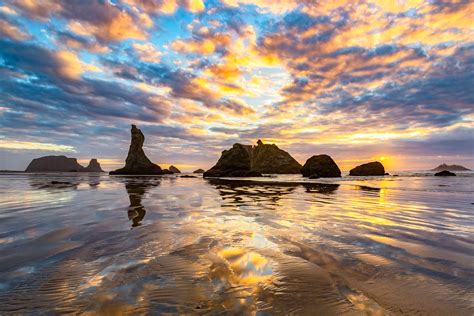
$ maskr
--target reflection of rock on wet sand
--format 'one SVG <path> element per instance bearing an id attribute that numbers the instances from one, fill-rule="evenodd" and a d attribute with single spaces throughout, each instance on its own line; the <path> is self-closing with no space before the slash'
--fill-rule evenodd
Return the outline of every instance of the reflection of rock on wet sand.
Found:
<path id="1" fill-rule="evenodd" d="M 309 183 L 307 184 L 303 184 L 303 185 L 308 193 L 316 193 L 329 194 L 333 193 L 339 188 L 339 184 L 331 184 L 313 183 Z"/>
<path id="2" fill-rule="evenodd" d="M 64 176 L 44 175 L 38 174 L 40 175 L 31 175 L 28 177 L 30 186 L 35 189 L 47 190 L 52 192 L 57 190 L 62 191 L 66 189 L 70 189 L 74 190 L 78 188 L 82 183 L 88 183 L 90 188 L 97 188 L 100 183 L 100 176 Z"/>
<path id="3" fill-rule="evenodd" d="M 300 186 L 304 187 L 306 192 L 309 193 L 332 194 L 339 188 L 339 184 L 321 183 L 308 183 L 262 182 L 239 180 L 207 179 L 207 181 L 218 189 L 223 200 L 233 204 L 244 204 L 248 205 L 249 202 L 270 202 L 269 205 L 277 205 L 279 200 L 285 195 L 292 193 Z"/>
<path id="4" fill-rule="evenodd" d="M 155 178 L 151 177 L 140 177 L 138 178 L 131 178 L 126 180 L 125 185 L 130 201 L 130 205 L 128 209 L 128 216 L 129 220 L 132 220 L 132 227 L 136 227 L 141 225 L 141 222 L 145 216 L 146 210 L 142 204 L 142 200 L 143 196 L 149 188 L 159 186 L 160 184 L 160 179 Z"/>
<path id="5" fill-rule="evenodd" d="M 290 183 L 278 185 L 270 183 L 261 183 L 250 181 L 230 181 L 219 179 L 207 179 L 207 181 L 218 189 L 223 200 L 231 205 L 242 205 L 249 206 L 257 203 L 256 206 L 263 207 L 261 206 L 273 207 L 277 205 L 282 196 L 292 193 L 299 184 L 290 184 Z"/>

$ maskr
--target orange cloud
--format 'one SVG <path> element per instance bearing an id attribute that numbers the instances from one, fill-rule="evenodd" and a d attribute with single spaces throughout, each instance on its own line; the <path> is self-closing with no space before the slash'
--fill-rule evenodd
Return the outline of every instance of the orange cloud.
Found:
<path id="1" fill-rule="evenodd" d="M 124 0 L 124 2 L 134 7 L 136 7 L 148 14 L 162 14 L 169 15 L 174 14 L 178 7 L 181 6 L 192 13 L 196 13 L 204 11 L 205 5 L 203 0 L 158 0 L 154 1 L 142 0 Z"/>
<path id="2" fill-rule="evenodd" d="M 121 12 L 109 21 L 105 21 L 100 24 L 94 24 L 87 22 L 70 21 L 69 25 L 69 29 L 78 35 L 89 36 L 94 36 L 103 41 L 119 41 L 127 39 L 133 39 L 144 40 L 147 38 L 147 34 L 140 28 L 129 14 L 125 12 Z"/>
<path id="3" fill-rule="evenodd" d="M 197 54 L 208 55 L 214 53 L 216 49 L 214 42 L 208 39 L 200 41 L 194 40 L 185 41 L 181 40 L 177 40 L 172 43 L 171 47 L 178 52 L 185 53 L 193 53 Z"/>
<path id="4" fill-rule="evenodd" d="M 50 0 L 36 1 L 38 0 L 13 0 L 13 5 L 25 12 L 31 17 L 38 19 L 43 20 L 47 19 L 50 15 L 55 14 L 60 11 L 61 11 L 62 7 L 58 1 Z"/>
<path id="5" fill-rule="evenodd" d="M 5 20 L 0 20 L 0 34 L 4 36 L 15 40 L 19 40 L 19 41 L 28 39 L 30 36 L 26 33 L 21 30 L 16 26 L 12 24 Z"/>
<path id="6" fill-rule="evenodd" d="M 18 13 L 12 8 L 5 6 L 0 6 L 0 12 L 4 13 L 8 15 L 17 15 Z"/>
<path id="7" fill-rule="evenodd" d="M 195 13 L 204 11 L 205 7 L 203 0 L 185 0 L 184 3 L 185 8 L 191 12 Z"/>
<path id="8" fill-rule="evenodd" d="M 139 44 L 141 43 L 133 43 L 132 46 L 141 60 L 145 62 L 156 63 L 160 62 L 161 54 L 160 52 L 156 50 L 155 46 L 149 43 Z"/>
<path id="9" fill-rule="evenodd" d="M 290 11 L 298 7 L 298 1 L 292 0 L 222 0 L 222 3 L 228 6 L 235 7 L 242 5 L 254 5 L 256 6 L 265 12 L 270 12 L 276 14 L 281 14 Z"/>
<path id="10" fill-rule="evenodd" d="M 59 65 L 58 72 L 61 76 L 68 79 L 75 80 L 79 79 L 84 72 L 89 71 L 100 71 L 96 66 L 88 64 L 82 62 L 76 54 L 70 51 L 57 51 L 56 55 Z"/>

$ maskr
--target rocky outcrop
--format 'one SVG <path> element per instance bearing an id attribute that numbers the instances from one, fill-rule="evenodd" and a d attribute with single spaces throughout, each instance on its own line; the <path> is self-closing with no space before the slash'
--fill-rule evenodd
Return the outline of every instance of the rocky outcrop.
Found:
<path id="1" fill-rule="evenodd" d="M 162 170 L 163 174 L 175 174 L 173 172 L 168 169 L 164 169 Z"/>
<path id="2" fill-rule="evenodd" d="M 299 163 L 287 152 L 278 148 L 275 144 L 265 144 L 260 140 L 258 140 L 257 145 L 253 147 L 251 161 L 251 170 L 264 174 L 299 174 L 302 167 L 300 163 Z"/>
<path id="3" fill-rule="evenodd" d="M 431 170 L 432 171 L 469 171 L 471 170 L 463 166 L 457 165 L 452 165 L 442 164 L 437 167 Z"/>
<path id="4" fill-rule="evenodd" d="M 385 170 L 383 165 L 379 162 L 371 162 L 369 163 L 363 164 L 352 169 L 351 169 L 349 174 L 352 176 L 381 176 L 385 175 Z"/>
<path id="5" fill-rule="evenodd" d="M 204 173 L 204 177 L 217 177 L 236 176 L 234 177 L 243 176 L 261 176 L 261 174 L 251 172 L 251 152 L 253 146 L 249 145 L 244 145 L 237 143 L 230 149 L 223 151 L 221 156 L 216 165 Z"/>
<path id="6" fill-rule="evenodd" d="M 192 172 L 195 174 L 201 174 L 205 172 L 206 171 L 202 169 L 198 169 Z"/>
<path id="7" fill-rule="evenodd" d="M 116 175 L 120 174 L 125 175 L 159 175 L 163 174 L 162 169 L 157 165 L 151 162 L 145 154 L 143 150 L 143 146 L 145 138 L 142 132 L 134 125 L 132 125 L 131 132 L 131 142 L 127 157 L 125 166 L 123 168 L 110 172 L 110 174 Z"/>
<path id="8" fill-rule="evenodd" d="M 42 157 L 33 159 L 27 167 L 25 172 L 79 172 L 84 171 L 85 168 L 78 163 L 76 158 L 69 158 L 65 156 L 46 156 Z"/>
<path id="9" fill-rule="evenodd" d="M 341 173 L 340 169 L 331 157 L 323 154 L 324 155 L 317 155 L 313 156 L 307 160 L 305 164 L 301 170 L 301 174 L 305 177 L 317 178 L 319 177 L 323 178 L 332 177 L 340 177 Z"/>
<path id="10" fill-rule="evenodd" d="M 88 166 L 84 169 L 84 171 L 89 172 L 104 172 L 101 167 L 100 163 L 96 160 L 98 159 L 91 159 Z"/>
<path id="11" fill-rule="evenodd" d="M 169 168 L 169 170 L 173 173 L 181 173 L 181 171 L 177 168 L 175 166 L 171 165 Z"/>
<path id="12" fill-rule="evenodd" d="M 285 151 L 281 150 L 275 144 L 265 144 L 259 140 L 257 146 L 247 145 L 243 145 L 238 143 L 234 144 L 231 149 L 223 151 L 221 156 L 216 165 L 204 173 L 204 177 L 241 177 L 260 176 L 264 173 L 273 174 L 300 173 L 301 165 Z"/>
<path id="13" fill-rule="evenodd" d="M 456 176 L 456 174 L 447 170 L 446 170 L 433 174 L 436 176 L 440 176 L 444 177 L 449 176 Z"/>

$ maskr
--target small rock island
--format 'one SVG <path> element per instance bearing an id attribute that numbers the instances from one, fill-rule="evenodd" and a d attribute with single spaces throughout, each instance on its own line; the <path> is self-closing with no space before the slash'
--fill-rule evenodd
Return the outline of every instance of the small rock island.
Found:
<path id="1" fill-rule="evenodd" d="M 172 164 L 169 168 L 169 172 L 170 171 L 174 174 L 178 173 L 182 173 L 181 172 L 178 168 L 173 165 Z"/>
<path id="2" fill-rule="evenodd" d="M 96 160 L 98 159 L 91 159 L 88 165 L 85 169 L 88 172 L 104 172 L 101 167 L 100 163 Z"/>
<path id="3" fill-rule="evenodd" d="M 304 177 L 308 177 L 312 179 L 334 177 L 341 177 L 341 172 L 339 168 L 333 159 L 328 155 L 323 154 L 321 155 L 315 155 L 309 158 L 301 169 L 301 173 Z"/>
<path id="4" fill-rule="evenodd" d="M 377 162 L 372 162 L 360 165 L 350 170 L 350 171 L 349 175 L 354 176 L 383 176 L 385 175 L 385 171 L 384 167 L 381 162 L 375 161 Z"/>
<path id="5" fill-rule="evenodd" d="M 145 138 L 142 132 L 134 125 L 132 125 L 131 132 L 131 142 L 126 160 L 126 163 L 124 167 L 110 172 L 111 175 L 160 175 L 164 174 L 163 170 L 157 165 L 151 162 L 145 154 L 143 150 L 143 146 Z"/>
<path id="6" fill-rule="evenodd" d="M 444 170 L 440 172 L 434 174 L 434 176 L 444 177 L 451 176 L 456 176 L 456 174 L 452 172 L 447 170 Z"/>

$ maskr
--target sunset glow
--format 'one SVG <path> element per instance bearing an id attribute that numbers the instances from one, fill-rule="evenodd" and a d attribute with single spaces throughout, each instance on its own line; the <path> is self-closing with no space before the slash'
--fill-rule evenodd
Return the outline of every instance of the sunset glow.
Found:
<path id="1" fill-rule="evenodd" d="M 474 141 L 474 102 L 473 75 L 474 1 L 390 1 L 368 0 L 349 1 L 193 0 L 54 1 L 0 0 L 0 157 L 0 169 L 23 170 L 32 158 L 50 154 L 72 154 L 82 161 L 97 157 L 108 171 L 125 159 L 128 148 L 130 123 L 138 125 L 146 136 L 145 147 L 150 158 L 162 166 L 174 165 L 188 171 L 212 166 L 222 151 L 236 142 L 255 144 L 258 139 L 274 143 L 291 154 L 301 163 L 314 154 L 330 154 L 344 171 L 364 162 L 381 160 L 388 169 L 428 169 L 445 162 L 473 167 Z"/>

